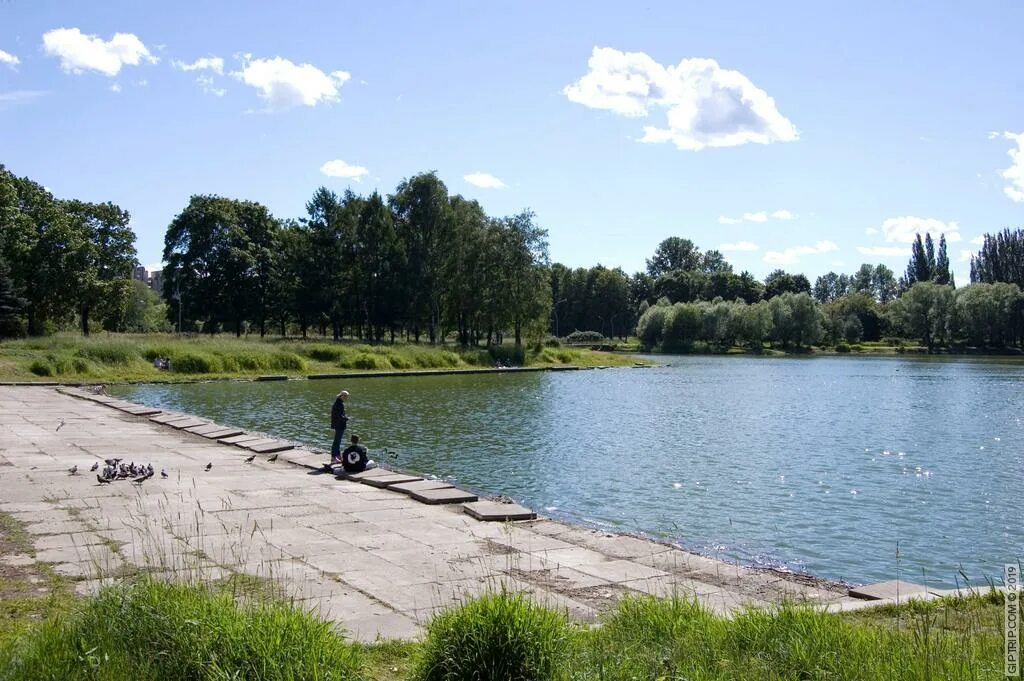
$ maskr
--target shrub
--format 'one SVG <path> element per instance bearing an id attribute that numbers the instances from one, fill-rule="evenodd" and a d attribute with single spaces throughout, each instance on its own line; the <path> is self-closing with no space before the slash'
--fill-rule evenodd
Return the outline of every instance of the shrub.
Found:
<path id="1" fill-rule="evenodd" d="M 175 373 L 202 374 L 213 373 L 218 370 L 219 364 L 216 358 L 208 354 L 194 351 L 187 351 L 175 354 L 171 358 L 171 370 Z"/>
<path id="2" fill-rule="evenodd" d="M 523 347 L 499 345 L 492 345 L 487 349 L 494 363 L 513 366 L 522 366 L 525 362 L 525 351 Z"/>
<path id="3" fill-rule="evenodd" d="M 34 360 L 28 369 L 34 374 L 41 377 L 52 377 L 54 374 L 54 369 L 49 363 L 42 360 Z"/>
<path id="4" fill-rule="evenodd" d="M 521 594 L 503 592 L 484 595 L 455 609 L 440 613 L 430 622 L 414 674 L 416 681 L 434 681 L 542 680 L 565 679 L 571 640 L 569 626 L 564 616 L 528 600 Z"/>
<path id="5" fill-rule="evenodd" d="M 353 368 L 363 370 L 373 370 L 386 369 L 391 368 L 387 358 L 368 352 L 359 352 L 359 353 L 340 362 L 338 365 L 344 368 Z"/>
<path id="6" fill-rule="evenodd" d="M 306 350 L 305 354 L 315 360 L 327 362 L 338 362 L 342 360 L 347 353 L 343 347 L 321 344 L 309 346 Z"/>
<path id="7" fill-rule="evenodd" d="M 65 618 L 50 618 L 21 641 L 2 677 L 14 681 L 25 679 L 121 679 L 174 681 L 189 679 L 356 679 L 361 677 L 357 651 L 332 632 L 331 625 L 287 603 L 251 602 L 244 607 L 236 604 L 230 593 L 213 591 L 202 585 L 174 585 L 144 580 L 128 585 L 121 584 L 103 589 L 99 594 L 85 601 L 79 610 Z"/>
<path id="8" fill-rule="evenodd" d="M 835 345 L 835 351 L 839 353 L 847 353 L 851 352 L 851 347 L 848 343 L 844 342 L 840 342 Z"/>
<path id="9" fill-rule="evenodd" d="M 569 344 L 583 344 L 598 343 L 604 341 L 605 339 L 604 335 L 595 331 L 580 331 L 576 330 L 569 334 L 565 338 L 565 342 Z"/>
<path id="10" fill-rule="evenodd" d="M 137 346 L 133 344 L 105 342 L 101 341 L 96 344 L 86 344 L 79 348 L 76 353 L 79 356 L 106 365 L 125 365 L 130 364 L 140 357 Z"/>
<path id="11" fill-rule="evenodd" d="M 551 348 L 556 348 L 561 346 L 561 342 L 558 338 L 554 337 L 548 337 L 544 342 L 544 346 Z"/>
<path id="12" fill-rule="evenodd" d="M 308 365 L 304 359 L 295 353 L 289 352 L 275 352 L 270 359 L 270 368 L 282 370 L 301 371 L 305 371 Z"/>

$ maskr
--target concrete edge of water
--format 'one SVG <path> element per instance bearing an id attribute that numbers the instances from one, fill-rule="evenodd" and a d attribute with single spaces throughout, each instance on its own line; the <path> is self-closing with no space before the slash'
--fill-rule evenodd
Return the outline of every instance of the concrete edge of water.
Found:
<path id="1" fill-rule="evenodd" d="M 990 588 L 971 587 L 956 589 L 936 589 L 899 580 L 895 580 L 859 587 L 850 584 L 813 575 L 774 568 L 745 565 L 695 553 L 677 544 L 648 536 L 642 533 L 616 532 L 571 521 L 549 518 L 536 514 L 523 522 L 543 521 L 599 532 L 608 537 L 626 537 L 683 552 L 717 564 L 747 571 L 752 575 L 770 575 L 781 581 L 811 589 L 818 589 L 835 593 L 843 593 L 843 597 L 833 602 L 819 604 L 830 612 L 845 612 L 863 608 L 904 603 L 910 600 L 931 600 L 944 597 L 960 597 L 988 592 Z M 60 394 L 110 407 L 128 415 L 145 418 L 155 424 L 201 437 L 203 436 L 169 424 L 151 420 L 153 411 L 141 405 L 111 398 L 98 391 L 83 390 L 78 386 L 65 386 L 60 384 L 20 383 L 17 387 L 54 387 Z M 254 437 L 258 436 L 289 443 L 288 449 L 279 453 L 282 462 L 311 471 L 323 471 L 323 464 L 300 460 L 295 454 L 303 453 L 321 458 L 325 452 L 314 448 L 306 448 L 269 434 L 248 433 Z M 404 473 L 382 462 L 378 469 L 388 473 Z M 487 500 L 504 500 L 509 498 L 502 495 L 487 495 L 481 494 L 479 498 Z M 181 419 L 186 417 L 212 425 L 208 419 L 180 414 Z M 363 483 L 362 479 L 338 477 L 356 483 Z M 485 373 L 490 370 L 471 370 L 470 373 Z M 467 516 L 486 522 L 468 511 Z M 133 408 L 137 410 L 147 410 L 145 414 L 132 412 Z M 517 522 L 506 519 L 493 518 L 507 522 Z M 537 367 L 534 371 L 546 370 Z M 398 375 L 409 375 L 400 371 Z M 998 591 L 1002 587 L 992 586 Z"/>

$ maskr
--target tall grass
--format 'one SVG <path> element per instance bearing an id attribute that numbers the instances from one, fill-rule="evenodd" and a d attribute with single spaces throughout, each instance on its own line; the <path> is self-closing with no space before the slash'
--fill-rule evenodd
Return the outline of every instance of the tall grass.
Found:
<path id="1" fill-rule="evenodd" d="M 485 595 L 470 601 L 458 608 L 440 613 L 430 623 L 414 673 L 415 681 L 506 681 L 551 680 L 567 678 L 571 633 L 566 617 L 529 600 L 522 594 L 513 594 L 503 591 Z"/>
<path id="2" fill-rule="evenodd" d="M 1001 642 L 1000 633 L 978 621 L 960 621 L 956 627 L 940 626 L 941 610 L 956 606 L 935 604 L 909 612 L 902 628 L 866 624 L 807 606 L 784 605 L 774 610 L 750 610 L 730 619 L 718 618 L 693 602 L 678 598 L 659 599 L 643 596 L 624 599 L 599 628 L 584 633 L 574 668 L 574 678 L 629 679 L 683 678 L 694 680 L 828 679 L 891 680 L 949 680 L 999 679 Z M 973 612 L 987 612 L 976 603 L 968 607 Z"/>
<path id="3" fill-rule="evenodd" d="M 70 615 L 55 618 L 40 625 L 18 645 L 0 676 L 4 681 L 37 680 L 71 681 L 79 679 L 159 681 L 233 679 L 361 679 L 360 664 L 356 647 L 344 642 L 327 623 L 286 602 L 252 602 L 239 606 L 229 594 L 198 585 L 178 585 L 142 578 L 135 581 L 105 588 Z"/>

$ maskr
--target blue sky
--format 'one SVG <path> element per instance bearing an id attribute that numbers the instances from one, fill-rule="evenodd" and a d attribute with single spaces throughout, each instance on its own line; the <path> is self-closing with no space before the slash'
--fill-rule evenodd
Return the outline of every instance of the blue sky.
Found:
<path id="1" fill-rule="evenodd" d="M 777 266 L 814 277 L 829 270 L 852 272 L 861 262 L 884 262 L 901 274 L 914 230 L 946 231 L 957 280 L 966 284 L 968 267 L 959 258 L 982 233 L 1024 225 L 1024 88 L 1019 49 L 1024 6 L 1019 3 L 579 3 L 103 2 L 0 1 L 0 163 L 47 186 L 58 196 L 114 201 L 131 212 L 141 262 L 158 263 L 166 226 L 196 192 L 263 201 L 279 217 L 299 217 L 317 186 L 389 193 L 404 176 L 435 169 L 451 191 L 476 199 L 494 216 L 531 208 L 550 233 L 552 259 L 577 267 L 601 263 L 636 272 L 665 236 L 687 236 L 704 249 L 722 248 L 733 265 L 762 277 Z"/>

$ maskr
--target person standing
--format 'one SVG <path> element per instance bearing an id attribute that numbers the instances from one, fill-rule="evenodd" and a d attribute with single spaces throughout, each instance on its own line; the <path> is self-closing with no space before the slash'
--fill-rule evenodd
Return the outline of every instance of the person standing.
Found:
<path id="1" fill-rule="evenodd" d="M 349 392 L 343 389 L 336 397 L 331 410 L 331 426 L 335 432 L 331 450 L 332 460 L 340 456 L 341 443 L 347 426 L 348 419 L 345 408 L 345 403 L 349 396 Z"/>

